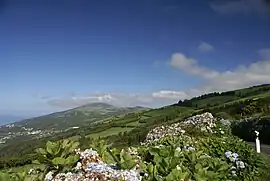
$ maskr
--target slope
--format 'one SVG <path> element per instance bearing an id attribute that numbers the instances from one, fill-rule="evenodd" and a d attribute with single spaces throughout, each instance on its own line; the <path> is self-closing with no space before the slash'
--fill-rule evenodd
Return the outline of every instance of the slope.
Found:
<path id="1" fill-rule="evenodd" d="M 81 128 L 58 133 L 52 136 L 38 139 L 34 139 L 30 141 L 14 141 L 10 142 L 5 146 L 0 149 L 0 151 L 8 162 L 11 158 L 18 158 L 18 164 L 23 164 L 32 157 L 23 158 L 21 157 L 32 152 L 35 147 L 40 147 L 48 140 L 59 140 L 65 138 L 76 139 L 84 142 L 85 140 L 102 138 L 107 140 L 112 143 L 117 147 L 122 147 L 126 145 L 131 145 L 140 143 L 140 141 L 144 139 L 147 132 L 152 128 L 159 125 L 163 125 L 175 122 L 178 122 L 189 116 L 207 111 L 210 112 L 216 116 L 238 120 L 247 117 L 270 115 L 270 85 L 262 85 L 244 89 L 220 93 L 213 93 L 183 101 L 173 105 L 164 107 L 158 109 L 154 109 L 138 112 L 140 113 L 131 113 L 114 116 L 104 119 L 100 122 L 95 122 L 95 124 L 89 124 Z"/>
<path id="2" fill-rule="evenodd" d="M 118 107 L 103 103 L 92 103 L 83 106 L 72 109 L 43 116 L 27 119 L 14 123 L 15 126 L 22 126 L 26 128 L 30 128 L 42 130 L 47 130 L 51 129 L 58 130 L 64 130 L 73 127 L 79 127 L 86 126 L 90 124 L 112 116 L 113 116 L 130 112 L 134 112 L 142 110 L 149 109 L 142 107 Z"/>

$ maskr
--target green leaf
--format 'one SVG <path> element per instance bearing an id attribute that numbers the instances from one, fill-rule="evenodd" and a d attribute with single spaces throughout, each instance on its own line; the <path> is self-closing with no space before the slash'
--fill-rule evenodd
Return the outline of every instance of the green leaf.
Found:
<path id="1" fill-rule="evenodd" d="M 64 150 L 66 147 L 67 147 L 70 142 L 70 140 L 66 139 L 62 141 L 61 146 Z"/>
<path id="2" fill-rule="evenodd" d="M 53 151 L 55 147 L 56 146 L 54 142 L 48 141 L 46 144 L 46 149 L 49 154 L 54 155 L 54 151 Z"/>
<path id="3" fill-rule="evenodd" d="M 71 144 L 69 148 L 69 153 L 70 153 L 74 152 L 75 148 L 76 150 L 80 144 L 79 142 L 71 142 Z"/>
<path id="4" fill-rule="evenodd" d="M 42 148 L 38 148 L 37 150 L 36 148 L 36 152 L 39 154 L 46 155 L 47 154 L 46 150 Z"/>
<path id="5" fill-rule="evenodd" d="M 41 164 L 40 161 L 36 160 L 34 160 L 33 159 L 32 164 Z"/>
<path id="6" fill-rule="evenodd" d="M 66 159 L 61 157 L 57 157 L 53 159 L 52 162 L 54 165 L 65 165 L 66 161 Z"/>
<path id="7" fill-rule="evenodd" d="M 74 165 L 76 162 L 77 164 L 77 162 L 79 159 L 80 158 L 79 155 L 73 155 L 69 156 L 65 161 L 65 164 L 70 165 Z"/>
<path id="8" fill-rule="evenodd" d="M 5 173 L 1 173 L 0 171 L 0 181 L 11 181 L 11 179 L 9 175 L 10 174 Z"/>
<path id="9" fill-rule="evenodd" d="M 120 152 L 120 164 L 121 164 L 123 168 L 121 169 L 130 169 L 134 168 L 136 164 L 133 157 L 127 152 L 123 150 Z"/>
<path id="10" fill-rule="evenodd" d="M 196 171 L 197 170 L 201 170 L 202 169 L 202 165 L 199 163 L 198 162 L 195 166 Z"/>

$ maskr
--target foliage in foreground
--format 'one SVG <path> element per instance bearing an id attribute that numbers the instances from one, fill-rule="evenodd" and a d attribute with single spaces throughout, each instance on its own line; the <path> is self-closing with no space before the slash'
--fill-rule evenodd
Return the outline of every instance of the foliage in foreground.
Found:
<path id="1" fill-rule="evenodd" d="M 139 146 L 122 149 L 112 149 L 110 145 L 98 140 L 89 146 L 97 151 L 98 155 L 107 165 L 101 168 L 108 169 L 110 164 L 115 164 L 116 170 L 132 170 L 141 175 L 140 180 L 151 181 L 159 181 L 163 180 L 168 181 L 180 180 L 187 181 L 239 181 L 237 180 L 251 181 L 255 180 L 266 181 L 270 179 L 265 174 L 269 165 L 262 156 L 258 154 L 242 140 L 236 137 L 231 135 L 229 126 L 225 120 L 217 121 L 210 124 L 213 126 L 197 125 L 191 121 L 187 122 L 193 124 L 177 124 L 180 135 L 167 135 L 157 131 L 151 133 L 155 140 Z M 29 175 L 23 172 L 20 176 L 13 174 L 2 174 L 0 178 L 4 178 L 5 181 L 12 180 L 20 181 L 23 180 L 43 180 L 44 176 L 49 180 L 53 178 L 58 174 L 62 172 L 67 175 L 83 173 L 90 169 L 89 164 L 82 161 L 74 151 L 79 145 L 75 142 L 65 140 L 60 142 L 48 142 L 45 149 L 38 149 L 40 163 L 48 165 L 40 174 Z M 74 169 L 74 165 L 81 163 L 83 169 Z M 155 139 L 158 135 L 157 134 L 163 135 L 161 138 Z M 168 130 L 168 128 L 156 130 Z M 93 151 L 86 154 L 91 155 Z"/>

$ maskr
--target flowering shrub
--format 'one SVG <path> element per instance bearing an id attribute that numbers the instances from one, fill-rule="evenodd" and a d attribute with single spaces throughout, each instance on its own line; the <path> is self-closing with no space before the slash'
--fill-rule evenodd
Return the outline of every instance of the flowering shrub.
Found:
<path id="1" fill-rule="evenodd" d="M 230 121 L 226 120 L 217 120 L 209 113 L 205 113 L 191 117 L 181 122 L 170 125 L 157 127 L 150 131 L 147 135 L 145 141 L 136 147 L 131 147 L 123 149 L 112 149 L 103 141 L 96 142 L 87 149 L 83 151 L 77 148 L 77 143 L 65 141 L 55 143 L 49 142 L 46 149 L 39 149 L 43 163 L 49 164 L 44 173 L 45 178 L 42 180 L 49 181 L 72 180 L 116 180 L 137 181 L 141 180 L 146 181 L 173 181 L 177 180 L 186 181 L 217 181 L 260 180 L 261 177 L 260 172 L 264 161 L 259 154 L 258 154 L 242 140 L 232 135 L 230 131 Z"/>

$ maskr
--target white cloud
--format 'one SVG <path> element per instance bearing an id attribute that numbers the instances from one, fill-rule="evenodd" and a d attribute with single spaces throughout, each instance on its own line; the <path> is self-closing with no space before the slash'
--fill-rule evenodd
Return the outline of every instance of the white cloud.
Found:
<path id="1" fill-rule="evenodd" d="M 269 1 L 267 0 L 233 0 L 235 1 L 230 0 L 229 1 L 225 1 L 222 3 L 218 3 L 216 2 L 210 3 L 210 7 L 215 11 L 219 13 L 224 15 L 239 14 L 246 14 L 251 13 L 264 14 L 269 12 Z"/>
<path id="2" fill-rule="evenodd" d="M 158 107 L 165 105 L 172 104 L 176 102 L 180 99 L 184 99 L 188 96 L 184 93 L 186 92 L 177 91 L 165 90 L 161 90 L 151 93 L 138 94 L 116 93 L 112 93 L 108 94 L 104 93 L 96 94 L 83 95 L 79 95 L 68 97 L 67 96 L 43 100 L 47 104 L 54 107 L 59 108 L 67 109 L 76 107 L 91 103 L 100 102 L 111 104 L 117 106 L 125 106 L 123 107 L 132 106 Z"/>
<path id="3" fill-rule="evenodd" d="M 102 102 L 110 104 L 117 106 L 135 106 L 139 105 L 144 106 L 148 106 L 149 103 L 153 103 L 153 100 L 151 96 L 142 94 L 134 94 L 114 93 L 106 94 L 108 93 L 91 94 L 91 93 L 87 95 L 76 95 L 68 97 L 68 96 L 49 99 L 45 100 L 46 103 L 52 106 L 64 108 L 71 108 L 81 106 L 86 104 L 98 102 Z"/>
<path id="4" fill-rule="evenodd" d="M 39 99 L 49 105 L 64 109 L 80 106 L 90 103 L 101 102 L 107 103 L 118 106 L 136 106 L 157 107 L 172 104 L 178 102 L 181 98 L 181 100 L 207 93 L 217 91 L 224 91 L 247 87 L 262 84 L 270 83 L 270 57 L 264 56 L 266 51 L 260 51 L 263 59 L 249 65 L 241 65 L 234 69 L 221 72 L 197 65 L 197 61 L 180 53 L 173 54 L 170 61 L 171 66 L 192 75 L 204 78 L 204 81 L 199 85 L 191 89 L 183 90 L 175 90 L 165 89 L 146 93 L 138 94 L 116 93 L 90 93 L 86 95 L 80 95 L 75 93 L 67 95 L 63 97 L 49 97 L 45 98 L 41 95 Z"/>
<path id="5" fill-rule="evenodd" d="M 163 90 L 160 91 L 151 93 L 153 94 L 151 95 L 155 98 L 160 98 L 167 99 L 178 100 L 187 98 L 187 94 L 185 92 L 181 91 L 164 90 Z"/>
<path id="6" fill-rule="evenodd" d="M 209 79 L 216 77 L 218 74 L 218 72 L 202 66 L 198 65 L 196 60 L 191 58 L 187 58 L 184 54 L 180 53 L 176 53 L 172 55 L 170 62 L 169 62 L 172 67 L 178 69 L 187 73 L 191 75 L 194 75 L 203 77 Z"/>
<path id="7" fill-rule="evenodd" d="M 214 50 L 214 47 L 211 45 L 205 42 L 201 42 L 199 46 L 198 45 L 198 50 L 200 50 L 202 52 L 209 52 Z"/>
<path id="8" fill-rule="evenodd" d="M 197 96 L 201 94 L 217 91 L 224 91 L 242 88 L 251 86 L 256 85 L 270 83 L 270 58 L 269 49 L 264 49 L 259 51 L 262 58 L 262 60 L 256 62 L 249 65 L 239 65 L 236 69 L 232 70 L 228 70 L 223 72 L 221 72 L 204 67 L 199 66 L 194 59 L 190 59 L 183 55 L 184 54 L 178 53 L 174 54 L 170 62 L 171 66 L 180 70 L 196 76 L 205 78 L 202 84 L 192 89 L 183 92 L 189 97 Z"/>
<path id="9" fill-rule="evenodd" d="M 270 60 L 266 60 L 262 61 L 258 61 L 247 66 L 240 66 L 236 69 L 232 71 L 228 71 L 220 73 L 219 74 L 219 75 L 207 82 L 202 86 L 199 87 L 199 89 L 205 92 L 220 91 L 230 90 L 235 89 L 251 86 L 259 84 L 270 83 Z"/>

